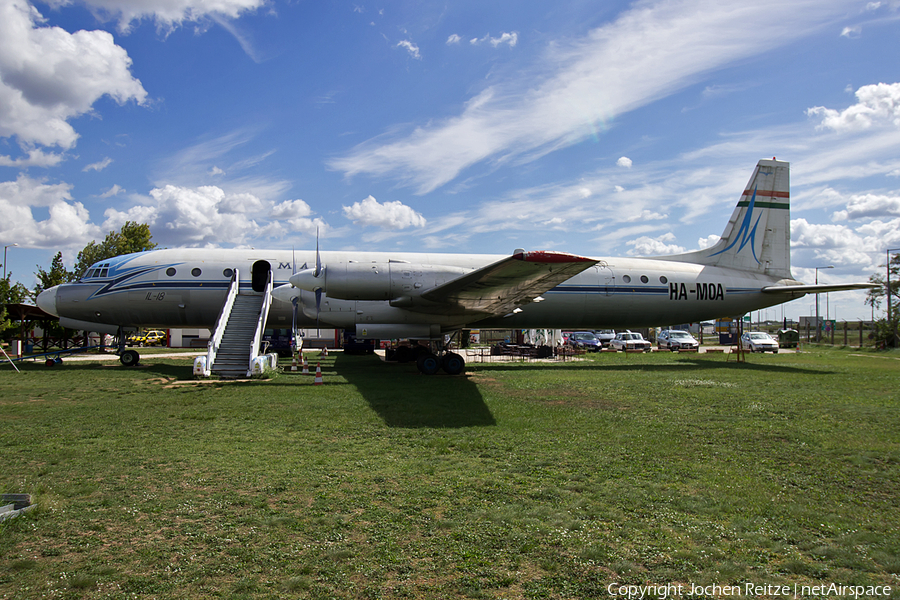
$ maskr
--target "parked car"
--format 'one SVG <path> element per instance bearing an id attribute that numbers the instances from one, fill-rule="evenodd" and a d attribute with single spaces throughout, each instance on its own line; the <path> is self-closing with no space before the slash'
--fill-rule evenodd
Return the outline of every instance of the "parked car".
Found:
<path id="1" fill-rule="evenodd" d="M 578 331 L 570 333 L 567 343 L 572 347 L 594 352 L 599 351 L 601 347 L 601 343 L 594 333 L 589 331 Z"/>
<path id="2" fill-rule="evenodd" d="M 640 333 L 635 333 L 628 331 L 618 333 L 614 339 L 610 342 L 609 347 L 618 351 L 622 351 L 635 349 L 639 349 L 647 352 L 651 352 L 651 343 L 643 338 Z"/>
<path id="3" fill-rule="evenodd" d="M 765 352 L 770 351 L 777 354 L 779 350 L 779 345 L 777 341 L 768 334 L 763 332 L 746 332 L 741 337 L 741 344 L 743 349 L 753 352 Z"/>
<path id="4" fill-rule="evenodd" d="M 686 349 L 694 350 L 699 348 L 699 343 L 689 332 L 681 330 L 664 330 L 657 336 L 657 348 L 675 351 Z"/>
<path id="5" fill-rule="evenodd" d="M 146 332 L 137 332 L 129 336 L 126 340 L 127 345 L 144 347 L 142 346 L 160 345 L 165 343 L 167 339 L 166 331 L 156 330 L 151 330 Z"/>
<path id="6" fill-rule="evenodd" d="M 603 347 L 608 347 L 611 340 L 615 338 L 616 334 L 615 330 L 608 329 L 606 330 L 598 330 L 594 332 L 596 336 L 600 341 Z"/>

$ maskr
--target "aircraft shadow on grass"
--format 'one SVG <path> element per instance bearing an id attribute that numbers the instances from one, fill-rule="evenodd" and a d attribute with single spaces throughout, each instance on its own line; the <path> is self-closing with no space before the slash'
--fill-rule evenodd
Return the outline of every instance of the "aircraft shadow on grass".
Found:
<path id="1" fill-rule="evenodd" d="M 438 374 L 433 376 L 420 375 L 414 363 L 402 364 L 385 364 L 376 357 L 337 355 L 334 364 L 335 370 L 357 389 L 369 405 L 389 427 L 412 428 L 457 428 L 495 426 L 496 422 L 485 402 L 477 385 L 465 377 Z"/>

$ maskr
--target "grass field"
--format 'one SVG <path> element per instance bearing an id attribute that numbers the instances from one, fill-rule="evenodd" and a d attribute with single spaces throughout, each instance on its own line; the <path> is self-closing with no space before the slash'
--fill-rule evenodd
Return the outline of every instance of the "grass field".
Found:
<path id="1" fill-rule="evenodd" d="M 723 355 L 597 355 L 579 363 L 469 364 L 467 377 L 420 376 L 413 365 L 383 365 L 377 358 L 334 355 L 322 360 L 325 386 L 313 386 L 311 378 L 285 372 L 270 380 L 235 383 L 190 381 L 190 361 L 145 357 L 143 366 L 127 370 L 116 363 L 67 362 L 54 368 L 26 364 L 19 375 L 6 363 L 0 369 L 0 491 L 32 493 L 38 508 L 0 525 L 0 598 L 607 598 L 610 584 L 735 585 L 890 585 L 892 599 L 900 596 L 900 356 L 818 349 L 808 353 L 751 356 L 746 364 L 727 363 Z"/>

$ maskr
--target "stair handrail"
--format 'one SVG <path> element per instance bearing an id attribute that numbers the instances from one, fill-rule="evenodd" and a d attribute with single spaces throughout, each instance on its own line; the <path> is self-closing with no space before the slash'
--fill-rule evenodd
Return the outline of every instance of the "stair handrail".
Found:
<path id="1" fill-rule="evenodd" d="M 250 346 L 250 355 L 247 376 L 252 375 L 253 364 L 259 353 L 259 349 L 272 300 L 273 280 L 273 274 L 270 269 L 268 276 L 267 283 L 264 291 L 255 333 Z"/>
<path id="2" fill-rule="evenodd" d="M 239 274 L 238 269 L 234 269 L 225 301 L 220 312 L 215 326 L 213 335 L 208 342 L 208 347 L 206 368 L 208 372 L 212 368 L 228 322 L 237 295 L 239 290 Z"/>

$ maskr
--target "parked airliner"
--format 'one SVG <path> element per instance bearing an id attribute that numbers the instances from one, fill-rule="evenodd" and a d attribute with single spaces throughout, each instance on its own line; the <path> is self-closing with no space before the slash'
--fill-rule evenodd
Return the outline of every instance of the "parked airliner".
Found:
<path id="1" fill-rule="evenodd" d="M 238 249 L 164 249 L 120 256 L 95 264 L 79 282 L 56 286 L 40 294 L 37 305 L 58 317 L 64 327 L 112 333 L 135 327 L 215 327 L 231 290 L 236 295 L 267 295 L 271 289 L 271 307 L 259 322 L 270 327 L 332 327 L 353 330 L 358 338 L 439 340 L 465 327 L 514 329 L 523 328 L 591 329 L 657 326 L 741 315 L 813 293 L 868 288 L 869 284 L 805 285 L 791 276 L 789 162 L 760 159 L 718 242 L 712 247 L 682 254 L 647 258 L 592 258 L 557 252 L 516 250 L 509 256 L 394 252 L 344 252 Z M 462 358 L 437 346 L 440 359 L 433 355 L 424 370 L 431 373 L 441 365 L 449 372 L 462 371 Z M 135 364 L 137 353 L 119 348 L 123 364 Z"/>

